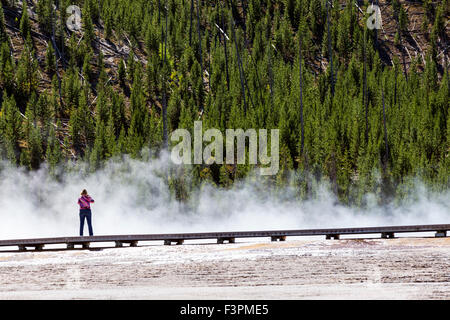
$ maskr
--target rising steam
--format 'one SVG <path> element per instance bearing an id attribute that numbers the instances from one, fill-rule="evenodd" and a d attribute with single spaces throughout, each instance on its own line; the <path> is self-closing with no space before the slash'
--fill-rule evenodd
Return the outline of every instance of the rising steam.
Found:
<path id="1" fill-rule="evenodd" d="M 87 167 L 81 163 L 73 164 L 73 168 L 64 173 L 59 182 L 52 178 L 45 167 L 37 171 L 29 172 L 11 166 L 5 162 L 0 162 L 0 239 L 70 236 L 77 236 L 79 227 L 77 199 L 81 190 L 86 188 L 96 202 L 92 206 L 94 235 L 183 232 L 264 230 L 366 226 L 450 223 L 450 192 L 433 193 L 417 182 L 412 196 L 401 203 L 379 206 L 372 195 L 367 194 L 367 205 L 363 208 L 340 205 L 326 183 L 319 183 L 311 200 L 301 201 L 296 195 L 295 190 L 288 187 L 278 194 L 267 191 L 255 182 L 245 181 L 237 183 L 229 190 L 206 185 L 193 193 L 191 202 L 186 204 L 175 200 L 168 187 L 163 173 L 167 172 L 170 161 L 167 154 L 147 161 L 128 159 L 108 161 L 104 168 L 88 174 Z"/>

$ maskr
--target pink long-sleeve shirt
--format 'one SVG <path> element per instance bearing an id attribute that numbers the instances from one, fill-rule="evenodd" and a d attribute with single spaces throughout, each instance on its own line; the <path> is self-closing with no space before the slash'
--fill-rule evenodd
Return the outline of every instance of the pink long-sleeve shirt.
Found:
<path id="1" fill-rule="evenodd" d="M 89 196 L 81 196 L 78 200 L 78 204 L 80 205 L 80 209 L 90 209 L 90 203 L 94 203 L 94 200 Z"/>

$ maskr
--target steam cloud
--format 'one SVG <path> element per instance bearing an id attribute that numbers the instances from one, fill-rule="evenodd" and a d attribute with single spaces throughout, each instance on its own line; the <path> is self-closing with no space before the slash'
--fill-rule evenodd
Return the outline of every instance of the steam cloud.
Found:
<path id="1" fill-rule="evenodd" d="M 187 232 L 264 230 L 394 225 L 450 223 L 450 192 L 432 193 L 418 182 L 413 196 L 397 205 L 380 206 L 367 194 L 368 204 L 365 208 L 350 207 L 338 204 L 335 197 L 326 184 L 319 184 L 314 199 L 301 201 L 289 187 L 278 195 L 269 192 L 249 179 L 235 184 L 230 190 L 207 186 L 195 191 L 193 205 L 187 205 L 176 201 L 169 191 L 164 175 L 170 164 L 170 158 L 167 153 L 157 158 L 146 161 L 129 159 L 118 161 L 109 161 L 103 169 L 87 174 L 84 164 L 74 164 L 75 168 L 64 174 L 61 183 L 52 179 L 45 167 L 32 173 L 13 167 L 5 162 L 0 162 L 0 239 L 70 236 L 78 236 L 79 221 L 77 199 L 82 189 L 86 188 L 95 201 L 92 207 L 94 235 Z"/>

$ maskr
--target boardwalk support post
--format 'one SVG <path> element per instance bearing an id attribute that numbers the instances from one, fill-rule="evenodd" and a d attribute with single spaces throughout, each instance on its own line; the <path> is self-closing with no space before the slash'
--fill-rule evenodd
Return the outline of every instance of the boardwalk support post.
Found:
<path id="1" fill-rule="evenodd" d="M 184 243 L 184 239 L 167 239 L 165 240 L 164 241 L 164 245 L 171 245 L 172 242 L 175 242 L 177 246 L 178 245 L 182 245 Z"/>
<path id="2" fill-rule="evenodd" d="M 225 237 L 221 237 L 217 238 L 217 244 L 222 244 L 226 241 L 228 241 L 228 243 L 235 243 L 235 238 L 233 237 L 223 238 Z"/>
<path id="3" fill-rule="evenodd" d="M 392 232 L 382 232 L 381 234 L 381 238 L 387 239 L 388 238 L 394 238 L 394 233 Z"/>
<path id="4" fill-rule="evenodd" d="M 446 233 L 448 232 L 445 230 L 438 230 L 437 232 L 436 230 L 435 237 L 446 237 L 447 235 Z"/>
<path id="5" fill-rule="evenodd" d="M 130 247 L 137 247 L 138 241 L 131 241 L 130 243 Z"/>
<path id="6" fill-rule="evenodd" d="M 85 242 L 83 243 L 82 244 L 82 248 L 85 249 L 89 249 L 90 245 L 90 242 Z"/>
<path id="7" fill-rule="evenodd" d="M 67 249 L 74 249 L 75 246 L 74 243 L 67 243 Z"/>
<path id="8" fill-rule="evenodd" d="M 123 245 L 124 243 L 129 244 L 130 247 L 137 247 L 137 245 L 138 241 L 136 240 L 132 240 L 134 241 L 115 241 L 115 247 L 123 247 Z"/>
<path id="9" fill-rule="evenodd" d="M 339 234 L 327 234 L 326 237 L 327 240 L 332 239 L 339 240 L 340 236 Z"/>
<path id="10" fill-rule="evenodd" d="M 271 241 L 284 241 L 286 240 L 286 236 L 271 236 Z"/>

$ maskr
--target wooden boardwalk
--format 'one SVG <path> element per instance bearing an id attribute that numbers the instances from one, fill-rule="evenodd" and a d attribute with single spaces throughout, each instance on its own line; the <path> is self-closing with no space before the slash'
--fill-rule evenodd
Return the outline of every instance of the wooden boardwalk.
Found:
<path id="1" fill-rule="evenodd" d="M 447 233 L 450 229 L 450 224 L 435 224 L 433 225 L 418 225 L 396 226 L 349 228 L 309 229 L 287 230 L 247 231 L 223 232 L 185 233 L 163 234 L 109 235 L 97 236 L 45 238 L 25 239 L 0 240 L 0 247 L 6 247 L 17 246 L 20 251 L 25 251 L 29 248 L 34 248 L 34 250 L 43 250 L 45 245 L 63 244 L 66 245 L 66 249 L 74 249 L 77 247 L 84 249 L 89 249 L 91 243 L 108 242 L 114 242 L 116 247 L 121 247 L 125 244 L 136 247 L 139 241 L 164 241 L 164 245 L 171 245 L 172 243 L 183 244 L 185 240 L 217 239 L 217 243 L 234 243 L 236 238 L 256 238 L 267 237 L 274 241 L 285 241 L 287 236 L 324 236 L 328 239 L 339 239 L 341 235 L 356 235 L 381 234 L 381 238 L 394 238 L 396 233 L 412 233 L 435 232 L 435 237 L 446 237 Z"/>

